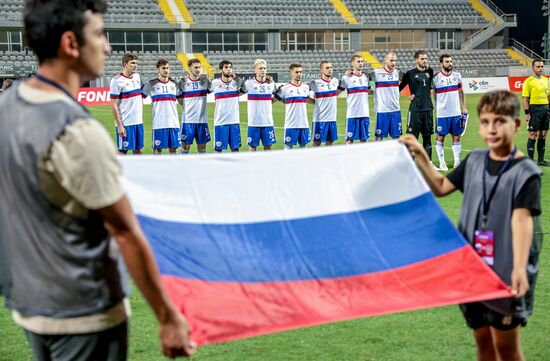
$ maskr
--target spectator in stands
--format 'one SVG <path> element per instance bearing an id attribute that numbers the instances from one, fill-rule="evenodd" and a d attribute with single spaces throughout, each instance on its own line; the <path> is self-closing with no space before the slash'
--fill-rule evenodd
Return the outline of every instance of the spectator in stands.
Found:
<path id="1" fill-rule="evenodd" d="M 151 251 L 141 230 L 120 182 L 121 169 L 116 157 L 117 153 L 105 128 L 74 100 L 81 83 L 98 77 L 103 71 L 104 59 L 110 48 L 105 37 L 102 14 L 107 10 L 105 0 L 26 0 L 24 14 L 24 28 L 28 44 L 35 52 L 39 62 L 38 73 L 0 98 L 0 151 L 2 155 L 0 167 L 11 171 L 0 173 L 0 276 L 0 289 L 16 323 L 23 327 L 36 360 L 123 360 L 127 359 L 128 296 L 118 267 L 121 253 L 131 275 L 159 321 L 161 342 L 164 354 L 171 357 L 193 354 L 194 346 L 189 339 L 189 330 L 185 320 L 167 297 Z"/>
<path id="2" fill-rule="evenodd" d="M 434 131 L 433 114 L 433 105 L 431 100 L 431 96 L 433 81 L 433 69 L 428 66 L 428 56 L 425 50 L 421 50 L 414 52 L 416 67 L 406 72 L 399 87 L 400 91 L 409 85 L 410 94 L 409 99 L 410 101 L 407 133 L 412 134 L 418 139 L 422 135 L 423 146 L 427 153 L 430 160 L 432 159 L 432 145 L 431 138 Z"/>
<path id="3" fill-rule="evenodd" d="M 12 79 L 5 79 L 2 85 L 0 92 L 1 93 L 5 92 L 7 89 L 11 87 L 13 83 Z"/>
<path id="4" fill-rule="evenodd" d="M 523 103 L 526 121 L 528 125 L 529 137 L 527 143 L 527 150 L 529 158 L 534 159 L 534 153 L 535 143 L 537 143 L 538 163 L 539 166 L 550 166 L 549 162 L 545 161 L 544 157 L 545 153 L 545 140 L 549 127 L 550 117 L 549 100 L 550 94 L 549 83 L 549 79 L 543 75 L 544 63 L 542 59 L 535 59 L 532 63 L 532 68 L 534 75 L 525 80 L 522 91 Z"/>
<path id="5" fill-rule="evenodd" d="M 127 154 L 130 149 L 133 154 L 141 154 L 144 143 L 143 114 L 143 103 L 141 91 L 143 85 L 139 74 L 136 72 L 138 64 L 138 57 L 134 54 L 124 54 L 122 58 L 123 71 L 112 79 L 110 83 L 110 90 L 111 106 L 116 125 L 116 130 L 118 134 L 117 143 L 120 154 Z"/>

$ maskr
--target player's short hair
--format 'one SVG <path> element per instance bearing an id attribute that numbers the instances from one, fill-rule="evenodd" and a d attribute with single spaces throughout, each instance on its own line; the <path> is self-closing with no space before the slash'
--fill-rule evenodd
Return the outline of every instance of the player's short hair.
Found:
<path id="1" fill-rule="evenodd" d="M 355 59 L 359 58 L 363 58 L 362 55 L 358 54 L 354 54 L 354 56 L 353 54 L 350 60 L 351 64 L 354 60 L 355 62 Z"/>
<path id="2" fill-rule="evenodd" d="M 224 66 L 230 64 L 228 65 L 233 65 L 232 62 L 231 62 L 227 60 L 222 60 L 219 64 L 219 68 L 220 70 L 223 69 Z"/>
<path id="3" fill-rule="evenodd" d="M 156 63 L 156 68 L 158 68 L 165 65 L 169 64 L 169 62 L 165 59 L 161 59 L 163 58 L 159 59 L 158 59 Z"/>
<path id="4" fill-rule="evenodd" d="M 327 60 L 322 60 L 320 63 L 320 69 L 322 69 L 324 64 L 331 64 L 331 62 Z"/>
<path id="5" fill-rule="evenodd" d="M 295 62 L 296 63 L 291 63 L 289 67 L 289 71 L 291 71 L 296 68 L 300 68 L 303 66 L 299 63 Z"/>
<path id="6" fill-rule="evenodd" d="M 138 60 L 138 56 L 135 54 L 129 53 L 127 53 L 123 55 L 121 60 L 122 64 L 122 66 L 126 66 L 127 63 L 134 60 Z"/>
<path id="7" fill-rule="evenodd" d="M 257 66 L 262 65 L 263 65 L 267 67 L 267 63 L 266 60 L 262 59 L 256 59 L 254 62 L 254 70 Z"/>
<path id="8" fill-rule="evenodd" d="M 419 55 L 427 55 L 427 52 L 424 50 L 419 50 L 414 53 L 414 58 L 417 59 L 421 56 Z"/>
<path id="9" fill-rule="evenodd" d="M 540 58 L 537 58 L 533 60 L 532 63 L 532 67 L 536 64 L 534 63 L 541 62 L 544 64 L 544 60 Z"/>
<path id="10" fill-rule="evenodd" d="M 397 53 L 394 51 L 390 51 L 386 53 L 385 58 L 386 60 L 389 55 L 393 55 L 397 56 Z"/>
<path id="11" fill-rule="evenodd" d="M 201 61 L 200 60 L 196 58 L 194 58 L 190 59 L 187 63 L 188 67 L 190 67 L 194 64 L 197 63 L 201 64 Z"/>
<path id="12" fill-rule="evenodd" d="M 506 90 L 494 90 L 483 95 L 478 104 L 477 108 L 478 116 L 483 112 L 488 112 L 500 115 L 510 116 L 514 118 L 518 118 L 520 113 L 520 104 L 515 94 Z"/>
<path id="13" fill-rule="evenodd" d="M 107 5 L 105 0 L 58 0 L 54 1 L 40 0 L 25 0 L 23 16 L 24 26 L 24 32 L 28 46 L 33 49 L 40 63 L 48 59 L 56 58 L 62 34 L 68 31 L 73 32 L 80 46 L 85 45 L 83 29 L 89 18 L 85 15 L 87 11 L 103 14 L 106 12 Z"/>
<path id="14" fill-rule="evenodd" d="M 439 62 L 442 63 L 444 62 L 442 61 L 446 58 L 452 58 L 450 59 L 454 58 L 449 54 L 442 54 L 439 58 Z"/>

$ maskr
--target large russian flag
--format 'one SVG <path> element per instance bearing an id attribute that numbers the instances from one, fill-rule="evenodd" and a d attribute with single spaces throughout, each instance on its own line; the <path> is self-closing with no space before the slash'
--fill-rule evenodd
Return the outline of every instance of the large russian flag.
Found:
<path id="1" fill-rule="evenodd" d="M 181 157 L 169 156 L 122 157 L 125 186 L 140 222 L 151 244 L 170 297 L 192 325 L 194 339 L 200 344 L 219 342 L 323 323 L 471 301 L 511 296 L 509 288 L 486 266 L 465 241 L 444 213 L 417 170 L 404 146 L 396 142 L 388 141 L 382 143 L 299 150 Z"/>

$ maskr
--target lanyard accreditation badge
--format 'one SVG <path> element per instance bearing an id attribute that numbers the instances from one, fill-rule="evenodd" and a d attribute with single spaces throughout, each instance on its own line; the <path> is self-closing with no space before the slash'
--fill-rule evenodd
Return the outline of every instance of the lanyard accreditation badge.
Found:
<path id="1" fill-rule="evenodd" d="M 488 171 L 489 152 L 485 157 L 483 177 L 483 203 L 481 228 L 474 231 L 474 247 L 481 258 L 489 265 L 494 265 L 495 240 L 494 235 L 494 231 L 487 229 L 487 220 L 491 202 L 496 192 L 497 187 L 502 175 L 509 167 L 517 151 L 515 147 L 509 157 L 499 170 L 496 180 L 487 197 L 487 183 L 486 179 Z"/>

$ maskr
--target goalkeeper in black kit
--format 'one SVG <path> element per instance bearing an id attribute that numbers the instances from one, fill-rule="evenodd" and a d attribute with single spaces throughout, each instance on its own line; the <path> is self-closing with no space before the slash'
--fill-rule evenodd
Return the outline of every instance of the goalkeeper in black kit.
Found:
<path id="1" fill-rule="evenodd" d="M 416 67 L 406 72 L 399 87 L 401 92 L 408 84 L 410 91 L 410 103 L 407 128 L 407 133 L 414 135 L 418 139 L 421 134 L 423 146 L 428 154 L 430 161 L 432 158 L 432 146 L 431 137 L 434 131 L 433 112 L 433 105 L 431 99 L 431 92 L 433 81 L 433 69 L 428 67 L 428 57 L 426 51 L 420 50 L 415 52 Z"/>

